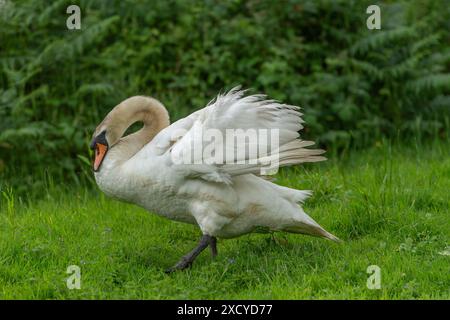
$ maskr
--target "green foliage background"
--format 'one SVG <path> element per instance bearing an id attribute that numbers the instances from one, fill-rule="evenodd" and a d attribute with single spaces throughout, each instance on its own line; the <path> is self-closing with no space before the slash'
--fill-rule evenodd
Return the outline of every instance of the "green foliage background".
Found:
<path id="1" fill-rule="evenodd" d="M 448 138 L 450 108 L 450 2 L 445 0 L 403 1 L 376 1 L 381 8 L 382 30 L 368 30 L 366 26 L 366 8 L 375 1 L 321 0 L 292 1 L 236 0 L 232 1 L 196 0 L 145 1 L 131 0 L 37 1 L 33 0 L 15 1 L 0 1 L 0 176 L 13 183 L 19 178 L 25 191 L 30 184 L 41 185 L 43 171 L 51 179 L 82 182 L 90 177 L 88 162 L 88 144 L 92 131 L 110 109 L 127 97 L 139 94 L 155 96 L 167 106 L 174 120 L 202 107 L 219 91 L 241 84 L 285 102 L 303 107 L 307 124 L 305 135 L 323 144 L 327 149 L 368 146 L 384 137 L 399 137 L 405 139 Z M 67 8 L 71 4 L 79 4 L 82 14 L 82 30 L 66 30 Z"/>

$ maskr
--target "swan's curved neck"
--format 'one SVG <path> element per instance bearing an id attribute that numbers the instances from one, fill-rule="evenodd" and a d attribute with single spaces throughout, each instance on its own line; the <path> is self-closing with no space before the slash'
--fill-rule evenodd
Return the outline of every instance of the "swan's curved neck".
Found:
<path id="1" fill-rule="evenodd" d="M 112 147 L 109 153 L 111 153 L 110 157 L 114 157 L 114 160 L 122 162 L 129 159 L 145 145 L 152 140 L 155 135 L 170 124 L 168 113 L 166 109 L 158 100 L 149 97 L 138 96 L 127 99 L 114 108 L 106 117 L 104 121 L 106 128 L 106 132 L 107 140 L 113 143 Z M 143 122 L 143 127 L 135 133 L 122 137 L 126 130 L 136 122 Z"/>

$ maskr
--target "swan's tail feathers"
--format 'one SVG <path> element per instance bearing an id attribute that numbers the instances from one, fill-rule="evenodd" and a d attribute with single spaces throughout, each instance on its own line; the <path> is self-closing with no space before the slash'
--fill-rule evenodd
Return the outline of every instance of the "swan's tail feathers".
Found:
<path id="1" fill-rule="evenodd" d="M 338 243 L 344 242 L 343 241 L 334 235 L 330 233 L 325 230 L 324 231 L 324 235 L 322 237 Z"/>
<path id="2" fill-rule="evenodd" d="M 307 223 L 299 222 L 298 224 L 294 226 L 290 226 L 282 230 L 284 231 L 294 233 L 299 233 L 318 237 L 325 238 L 332 241 L 337 242 L 343 242 L 339 238 L 330 233 L 321 227 L 320 225 L 316 225 Z"/>

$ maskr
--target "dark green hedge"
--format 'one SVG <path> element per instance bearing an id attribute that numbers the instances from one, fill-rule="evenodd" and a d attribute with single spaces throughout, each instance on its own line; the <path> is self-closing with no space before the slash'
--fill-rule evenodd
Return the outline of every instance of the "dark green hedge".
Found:
<path id="1" fill-rule="evenodd" d="M 88 141 L 93 129 L 109 109 L 128 96 L 142 94 L 156 96 L 166 105 L 175 119 L 203 106 L 221 89 L 228 89 L 238 84 L 269 94 L 273 98 L 303 107 L 307 124 L 305 135 L 319 141 L 328 148 L 352 145 L 370 145 L 383 136 L 444 136 L 450 113 L 450 4 L 445 0 L 375 2 L 381 6 L 382 30 L 368 30 L 366 26 L 366 9 L 373 1 L 326 0 L 288 1 L 191 1 L 140 1 L 136 0 L 94 1 L 18 1 L 2 0 L 0 6 L 0 168 L 3 176 L 30 175 L 45 168 L 76 181 L 88 152 Z M 75 2 L 82 10 L 82 31 L 71 31 L 66 28 L 66 7 Z"/>

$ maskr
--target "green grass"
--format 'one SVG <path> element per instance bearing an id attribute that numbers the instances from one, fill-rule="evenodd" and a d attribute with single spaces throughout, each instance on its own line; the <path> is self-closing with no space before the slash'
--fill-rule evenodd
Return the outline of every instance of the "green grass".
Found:
<path id="1" fill-rule="evenodd" d="M 327 229 L 345 241 L 341 245 L 320 239 L 298 235 L 277 233 L 273 236 L 266 234 L 252 234 L 235 239 L 219 241 L 219 256 L 213 261 L 207 251 L 201 254 L 189 271 L 166 275 L 163 271 L 195 246 L 200 234 L 196 227 L 162 219 L 135 206 L 108 199 L 95 190 L 79 189 L 68 191 L 65 186 L 49 185 L 45 199 L 27 202 L 16 197 L 13 189 L 3 189 L 0 216 L 0 299 L 72 299 L 111 298 L 202 299 L 206 298 L 281 299 L 450 299 L 450 293 L 450 215 L 449 211 L 450 169 L 449 144 L 393 148 L 384 142 L 378 146 L 363 152 L 351 152 L 339 157 L 329 154 L 330 160 L 325 163 L 284 170 L 278 175 L 278 183 L 297 188 L 315 190 L 314 196 L 305 204 L 305 210 Z M 82 280 L 80 291 L 66 288 L 67 267 L 74 264 L 81 266 Z M 366 285 L 368 265 L 378 265 L 381 269 L 381 290 L 369 290 Z"/>

